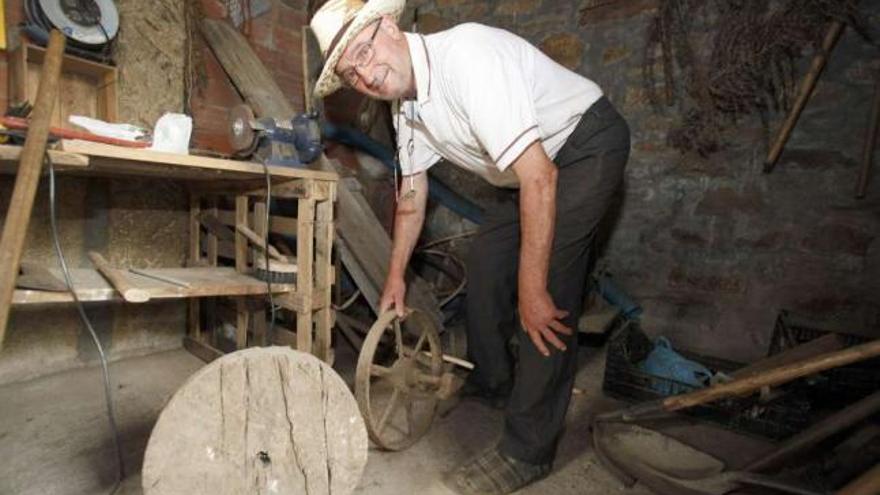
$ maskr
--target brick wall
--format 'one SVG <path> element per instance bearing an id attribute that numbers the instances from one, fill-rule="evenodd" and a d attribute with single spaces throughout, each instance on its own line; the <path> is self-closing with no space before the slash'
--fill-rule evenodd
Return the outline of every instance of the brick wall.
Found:
<path id="1" fill-rule="evenodd" d="M 297 110 L 303 110 L 302 44 L 301 27 L 306 24 L 305 1 L 289 2 L 273 0 L 269 11 L 242 25 L 239 29 L 249 41 L 255 52 Z M 194 94 L 191 103 L 194 122 L 193 146 L 226 153 L 232 151 L 228 143 L 227 112 L 229 108 L 243 102 L 209 48 L 201 45 L 207 75 L 205 87 Z M 212 18 L 225 18 L 229 16 L 223 0 L 201 0 L 206 16 Z"/>

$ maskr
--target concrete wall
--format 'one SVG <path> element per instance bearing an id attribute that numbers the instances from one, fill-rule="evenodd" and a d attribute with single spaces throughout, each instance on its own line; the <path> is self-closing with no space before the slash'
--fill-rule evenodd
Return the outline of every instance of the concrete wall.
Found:
<path id="1" fill-rule="evenodd" d="M 850 29 L 844 34 L 774 173 L 766 175 L 761 170 L 768 142 L 757 120 L 744 120 L 724 136 L 728 148 L 707 158 L 682 154 L 666 145 L 666 131 L 674 125 L 673 112 L 657 113 L 648 105 L 641 74 L 645 29 L 656 8 L 656 0 L 621 2 L 564 2 L 520 0 L 411 0 L 401 22 L 407 27 L 418 7 L 420 32 L 431 32 L 470 20 L 508 29 L 532 41 L 561 63 L 596 81 L 629 121 L 633 131 L 633 153 L 628 168 L 624 201 L 604 258 L 619 283 L 644 305 L 646 325 L 653 333 L 663 333 L 688 346 L 742 360 L 754 359 L 764 352 L 778 311 L 784 308 L 880 334 L 880 180 L 875 177 L 864 200 L 853 199 L 874 82 L 880 68 L 876 52 Z M 880 3 L 862 3 L 868 14 L 866 25 L 878 26 Z M 447 175 L 460 190 L 468 190 L 468 177 Z M 584 27 L 578 24 L 581 7 L 604 4 L 589 11 Z M 785 115 L 775 114 L 772 129 L 777 128 Z M 804 57 L 799 69 L 802 74 L 810 57 Z"/>

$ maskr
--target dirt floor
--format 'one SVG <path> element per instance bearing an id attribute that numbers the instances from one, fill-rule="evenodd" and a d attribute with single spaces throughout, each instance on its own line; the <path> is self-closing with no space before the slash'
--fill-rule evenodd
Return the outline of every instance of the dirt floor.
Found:
<path id="1" fill-rule="evenodd" d="M 40 495 L 109 493 L 115 482 L 116 464 L 112 438 L 104 404 L 100 368 L 92 367 L 0 387 L 0 465 L 0 494 Z M 500 432 L 502 413 L 475 402 L 449 404 L 447 412 L 436 421 L 427 436 L 404 453 L 386 453 L 371 449 L 367 466 L 357 494 L 368 495 L 452 494 L 439 481 L 449 470 L 495 442 Z M 112 363 L 111 371 L 127 476 L 117 494 L 141 494 L 139 473 L 145 447 L 152 427 L 164 404 L 185 379 L 202 366 L 202 362 L 182 349 Z M 641 495 L 651 493 L 642 487 L 626 489 L 601 467 L 591 451 L 587 419 L 598 410 L 613 408 L 615 403 L 600 396 L 604 349 L 581 348 L 581 368 L 575 385 L 585 393 L 575 396 L 567 418 L 568 426 L 560 446 L 555 469 L 550 477 L 522 491 L 524 495 L 539 493 L 597 495 Z M 730 464 L 740 463 L 767 445 L 713 428 L 687 428 L 688 439 L 708 449 L 723 450 L 716 455 L 727 455 Z M 337 369 L 347 381 L 351 380 L 353 353 L 339 348 Z"/>

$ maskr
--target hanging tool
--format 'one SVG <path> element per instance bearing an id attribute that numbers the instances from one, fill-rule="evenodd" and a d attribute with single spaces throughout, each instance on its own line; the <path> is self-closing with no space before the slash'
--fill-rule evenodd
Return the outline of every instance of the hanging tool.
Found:
<path id="1" fill-rule="evenodd" d="M 831 23 L 820 48 L 813 58 L 811 66 L 800 85 L 796 100 L 781 128 L 765 160 L 764 169 L 765 174 L 771 172 L 783 150 L 785 145 L 793 130 L 800 115 L 811 95 L 820 75 L 826 64 L 832 50 L 836 44 L 845 26 L 843 22 L 835 20 Z"/>
<path id="2" fill-rule="evenodd" d="M 90 259 L 101 274 L 109 281 L 116 291 L 120 293 L 127 302 L 134 303 L 141 303 L 149 301 L 151 296 L 148 291 L 139 288 L 132 284 L 127 275 L 125 270 L 115 268 L 102 256 L 98 252 L 90 251 L 88 255 Z"/>
<path id="3" fill-rule="evenodd" d="M 862 156 L 862 165 L 855 195 L 857 199 L 862 199 L 865 195 L 873 159 L 873 154 L 877 139 L 878 129 L 880 126 L 880 73 L 878 73 L 877 80 L 875 87 L 872 108 Z"/>

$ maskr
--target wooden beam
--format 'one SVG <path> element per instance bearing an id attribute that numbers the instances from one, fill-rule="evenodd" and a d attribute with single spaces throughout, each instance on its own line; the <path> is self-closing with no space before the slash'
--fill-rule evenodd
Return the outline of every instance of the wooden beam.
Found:
<path id="1" fill-rule="evenodd" d="M 23 248 L 42 169 L 43 157 L 47 143 L 51 119 L 57 94 L 66 39 L 60 31 L 52 30 L 50 37 L 31 121 L 31 127 L 28 132 L 22 154 L 21 160 L 0 241 L 0 350 L 4 340 Z"/>
<path id="2" fill-rule="evenodd" d="M 295 114 L 294 108 L 276 83 L 267 69 L 254 54 L 250 45 L 244 36 L 225 20 L 204 19 L 201 23 L 201 31 L 210 47 L 233 82 L 258 117 L 269 117 L 289 119 Z"/>

